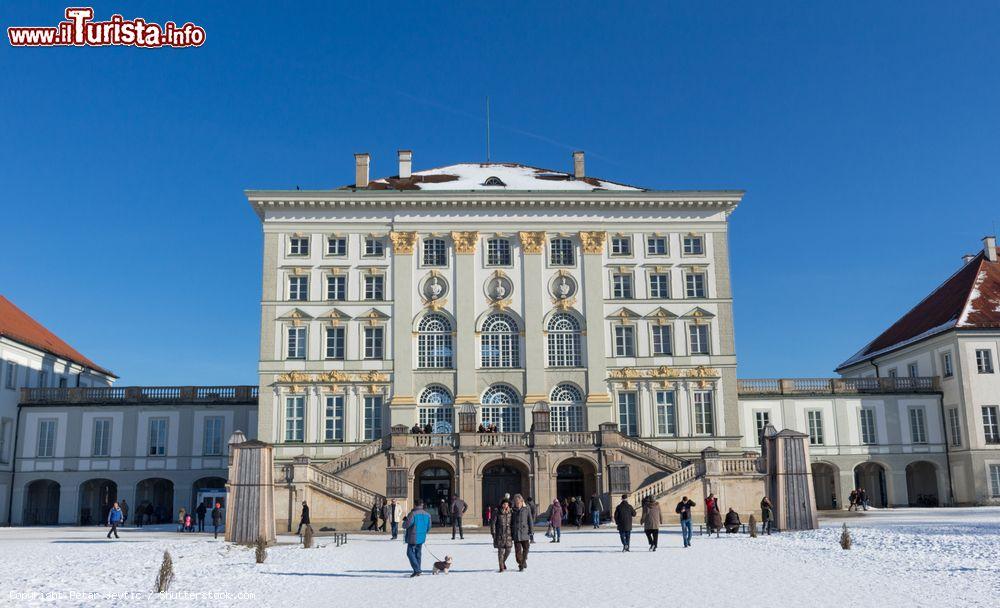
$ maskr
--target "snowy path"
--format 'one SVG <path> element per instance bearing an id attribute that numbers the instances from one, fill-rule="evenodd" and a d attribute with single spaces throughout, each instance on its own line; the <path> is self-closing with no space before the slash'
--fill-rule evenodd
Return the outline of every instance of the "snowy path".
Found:
<path id="1" fill-rule="evenodd" d="M 450 553 L 456 562 L 451 575 L 409 579 L 403 544 L 383 537 L 354 536 L 346 547 L 336 547 L 320 537 L 321 548 L 309 550 L 289 545 L 270 548 L 268 562 L 256 566 L 251 549 L 233 547 L 207 537 L 160 531 L 125 530 L 120 541 L 106 542 L 100 529 L 62 528 L 17 528 L 0 530 L 0 605 L 94 606 L 135 605 L 220 606 L 253 603 L 274 606 L 329 605 L 346 599 L 349 605 L 427 606 L 443 604 L 470 607 L 501 601 L 529 606 L 567 604 L 578 606 L 815 606 L 996 606 L 1000 597 L 1000 509 L 994 508 L 870 512 L 860 517 L 825 519 L 820 530 L 751 539 L 745 536 L 714 539 L 695 535 L 693 548 L 682 550 L 676 526 L 661 530 L 660 551 L 648 554 L 642 531 L 633 532 L 633 552 L 623 555 L 613 529 L 566 531 L 561 544 L 550 544 L 539 534 L 530 554 L 528 572 L 497 574 L 495 553 L 486 534 L 470 534 L 465 541 L 451 541 L 448 535 L 433 535 L 427 548 L 441 557 Z M 230 598 L 148 596 L 164 549 L 172 551 L 177 577 L 171 591 L 186 594 L 208 591 L 233 593 Z M 842 521 L 852 529 L 855 548 L 845 552 L 836 544 Z M 105 594 L 131 592 L 137 594 L 125 602 Z M 236 597 L 241 592 L 254 594 L 254 599 Z M 425 552 L 425 568 L 434 560 Z"/>

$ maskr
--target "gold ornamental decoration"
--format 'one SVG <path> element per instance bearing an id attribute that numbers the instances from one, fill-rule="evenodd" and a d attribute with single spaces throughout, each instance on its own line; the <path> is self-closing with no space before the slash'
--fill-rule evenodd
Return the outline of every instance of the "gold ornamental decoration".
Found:
<path id="1" fill-rule="evenodd" d="M 399 232 L 393 231 L 388 234 L 392 243 L 394 253 L 408 255 L 413 254 L 415 245 L 417 240 L 417 232 Z"/>
<path id="2" fill-rule="evenodd" d="M 689 379 L 699 380 L 699 384 L 703 387 L 707 384 L 706 380 L 722 377 L 719 369 L 703 366 L 691 368 L 680 368 L 665 366 L 660 366 L 653 369 L 639 369 L 628 367 L 609 370 L 609 380 L 625 381 L 627 385 L 632 380 L 643 379 L 666 380 Z"/>
<path id="3" fill-rule="evenodd" d="M 545 232 L 518 232 L 522 248 L 525 254 L 541 254 L 544 247 L 545 241 Z"/>
<path id="4" fill-rule="evenodd" d="M 317 383 L 328 384 L 363 383 L 363 384 L 384 383 L 389 382 L 389 374 L 372 369 L 366 372 L 349 372 L 338 370 L 332 370 L 313 374 L 297 371 L 287 372 L 279 375 L 275 381 L 280 384 L 289 384 L 296 385 Z"/>
<path id="5" fill-rule="evenodd" d="M 469 231 L 465 232 L 452 232 L 451 234 L 455 247 L 456 254 L 473 254 L 475 253 L 479 235 L 478 231 Z"/>
<path id="6" fill-rule="evenodd" d="M 584 254 L 603 254 L 605 243 L 607 237 L 607 233 L 602 231 L 594 231 L 592 232 L 580 232 L 579 235 L 581 242 L 582 249 Z"/>

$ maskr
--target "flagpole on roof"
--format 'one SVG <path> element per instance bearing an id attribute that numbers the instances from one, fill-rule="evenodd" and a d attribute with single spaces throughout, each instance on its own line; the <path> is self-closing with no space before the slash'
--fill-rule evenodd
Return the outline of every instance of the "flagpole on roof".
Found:
<path id="1" fill-rule="evenodd" d="M 486 98 L 486 161 L 490 162 L 491 158 L 490 149 L 490 106 L 489 95 Z"/>

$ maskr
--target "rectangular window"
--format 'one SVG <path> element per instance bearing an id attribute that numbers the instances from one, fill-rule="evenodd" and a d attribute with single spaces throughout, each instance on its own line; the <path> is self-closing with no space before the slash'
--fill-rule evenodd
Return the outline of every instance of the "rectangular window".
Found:
<path id="1" fill-rule="evenodd" d="M 623 236 L 616 236 L 611 238 L 610 255 L 613 256 L 632 256 L 631 238 Z"/>
<path id="2" fill-rule="evenodd" d="M 864 408 L 860 410 L 860 425 L 861 443 L 865 445 L 875 445 L 878 443 L 877 436 L 877 432 L 875 414 L 875 410 L 868 408 Z"/>
<path id="3" fill-rule="evenodd" d="M 954 373 L 952 361 L 952 357 L 950 352 L 946 352 L 942 354 L 942 374 L 944 378 L 952 377 Z"/>
<path id="4" fill-rule="evenodd" d="M 992 358 L 992 351 L 989 349 L 976 349 L 976 355 L 977 369 L 979 374 L 990 374 L 994 373 L 994 370 Z"/>
<path id="5" fill-rule="evenodd" d="M 710 354 L 709 336 L 709 326 L 706 324 L 692 324 L 688 326 L 689 332 L 690 355 L 706 355 Z"/>
<path id="6" fill-rule="evenodd" d="M 991 488 L 991 496 L 994 498 L 1000 498 L 1000 465 L 994 464 L 989 465 L 990 472 Z"/>
<path id="7" fill-rule="evenodd" d="M 988 444 L 996 444 L 1000 443 L 1000 423 L 998 423 L 998 406 L 992 405 L 982 407 L 982 413 L 985 442 Z"/>
<path id="8" fill-rule="evenodd" d="M 306 359 L 306 354 L 307 338 L 306 327 L 288 327 L 287 359 Z"/>
<path id="9" fill-rule="evenodd" d="M 612 298 L 616 299 L 631 299 L 634 297 L 632 280 L 632 275 L 629 273 L 616 273 L 612 274 L 613 286 Z"/>
<path id="10" fill-rule="evenodd" d="M 553 432 L 580 432 L 585 431 L 584 416 L 584 407 L 580 404 L 557 404 L 553 403 L 550 407 L 550 427 Z"/>
<path id="11" fill-rule="evenodd" d="M 289 279 L 289 300 L 296 301 L 304 301 L 308 300 L 308 276 L 291 276 Z"/>
<path id="12" fill-rule="evenodd" d="M 344 409 L 345 399 L 343 395 L 328 395 L 326 398 L 324 423 L 324 440 L 327 442 L 344 442 Z"/>
<path id="13" fill-rule="evenodd" d="M 382 438 L 382 419 L 383 397 L 379 395 L 364 396 L 364 438 L 369 441 Z"/>
<path id="14" fill-rule="evenodd" d="M 824 445 L 824 438 L 822 412 L 818 410 L 807 411 L 808 434 L 809 433 L 810 445 Z"/>
<path id="15" fill-rule="evenodd" d="M 326 334 L 325 359 L 340 360 L 345 359 L 345 341 L 346 327 L 327 327 Z"/>
<path id="16" fill-rule="evenodd" d="M 433 238 L 423 240 L 423 266 L 443 267 L 447 265 L 447 242 L 443 239 Z"/>
<path id="17" fill-rule="evenodd" d="M 563 238 L 555 238 L 550 241 L 550 265 L 555 266 L 572 266 L 575 262 L 575 254 L 574 245 L 571 240 Z"/>
<path id="18" fill-rule="evenodd" d="M 364 330 L 364 359 L 384 359 L 384 327 L 366 327 Z"/>
<path id="19" fill-rule="evenodd" d="M 896 368 L 892 368 L 888 370 L 888 377 L 891 378 L 896 378 L 898 375 L 898 371 Z"/>
<path id="20" fill-rule="evenodd" d="M 59 388 L 66 388 L 68 384 L 67 378 L 61 376 L 58 380 L 58 384 Z"/>
<path id="21" fill-rule="evenodd" d="M 685 288 L 686 298 L 693 299 L 706 298 L 705 279 L 705 274 L 698 272 L 690 272 L 685 275 Z"/>
<path id="22" fill-rule="evenodd" d="M 619 431 L 626 436 L 638 436 L 637 403 L 637 393 L 633 392 L 618 392 Z"/>
<path id="23" fill-rule="evenodd" d="M 915 361 L 914 363 L 909 363 L 907 366 L 908 377 L 915 378 L 919 376 L 919 370 L 918 365 Z"/>
<path id="24" fill-rule="evenodd" d="M 762 445 L 762 434 L 765 428 L 770 422 L 769 415 L 769 411 L 765 410 L 759 410 L 754 412 L 754 417 L 756 433 L 756 441 L 757 445 Z"/>
<path id="25" fill-rule="evenodd" d="M 164 418 L 153 418 L 149 420 L 149 433 L 148 456 L 165 456 L 167 448 L 168 426 L 168 419 Z"/>
<path id="26" fill-rule="evenodd" d="M 635 357 L 635 340 L 634 327 L 630 326 L 619 325 L 614 327 L 615 337 L 615 357 Z"/>
<path id="27" fill-rule="evenodd" d="M 209 416 L 204 419 L 203 446 L 203 455 L 208 456 L 219 456 L 223 455 L 224 416 Z"/>
<path id="28" fill-rule="evenodd" d="M 692 394 L 694 410 L 695 435 L 714 435 L 714 422 L 713 393 L 710 391 L 694 391 Z"/>
<path id="29" fill-rule="evenodd" d="M 927 440 L 925 418 L 925 412 L 923 408 L 911 408 L 909 411 L 909 418 L 912 444 L 926 444 Z"/>
<path id="30" fill-rule="evenodd" d="M 329 275 L 327 278 L 327 292 L 326 299 L 332 301 L 347 301 L 347 283 L 346 276 L 338 275 Z"/>
<path id="31" fill-rule="evenodd" d="M 36 450 L 37 457 L 53 457 L 54 455 L 56 438 L 57 420 L 53 419 L 43 419 L 39 421 L 38 436 Z"/>
<path id="32" fill-rule="evenodd" d="M 381 239 L 374 237 L 366 237 L 364 240 L 363 257 L 383 257 L 385 247 L 384 243 Z"/>
<path id="33" fill-rule="evenodd" d="M 668 246 L 666 237 L 659 236 L 647 237 L 647 255 L 654 256 L 662 256 L 668 254 Z"/>
<path id="34" fill-rule="evenodd" d="M 99 418 L 94 420 L 92 454 L 93 457 L 106 457 L 110 456 L 110 448 L 112 424 L 112 419 L 108 418 Z"/>
<path id="35" fill-rule="evenodd" d="M 290 245 L 289 252 L 289 256 L 309 256 L 309 237 L 304 237 L 292 236 L 289 241 Z"/>
<path id="36" fill-rule="evenodd" d="M 48 383 L 47 377 L 47 371 L 40 370 L 38 374 L 38 387 L 42 388 L 47 387 Z"/>
<path id="37" fill-rule="evenodd" d="M 704 239 L 702 236 L 692 235 L 686 235 L 683 239 L 683 248 L 682 246 L 683 255 L 690 256 L 699 256 L 704 254 Z"/>
<path id="38" fill-rule="evenodd" d="M 676 436 L 676 393 L 673 391 L 656 391 L 657 432 L 661 436 Z"/>
<path id="39" fill-rule="evenodd" d="M 7 419 L 0 420 L 0 463 L 7 464 L 10 462 L 10 456 L 8 453 L 8 447 L 11 440 L 10 431 L 13 425 L 11 420 Z"/>
<path id="40" fill-rule="evenodd" d="M 300 442 L 304 441 L 304 419 L 305 395 L 292 395 L 285 398 L 285 442 Z"/>
<path id="41" fill-rule="evenodd" d="M 487 240 L 487 265 L 492 266 L 511 266 L 511 245 L 509 239 L 497 238 Z"/>
<path id="42" fill-rule="evenodd" d="M 948 416 L 950 431 L 951 446 L 961 446 L 961 436 L 960 417 L 958 408 L 949 408 L 948 412 Z"/>
<path id="43" fill-rule="evenodd" d="M 670 325 L 651 325 L 652 337 L 652 348 L 654 356 L 669 356 L 673 355 L 672 348 L 672 333 Z"/>
<path id="44" fill-rule="evenodd" d="M 496 424 L 501 433 L 521 432 L 522 427 L 521 422 L 521 414 L 522 408 L 518 405 L 483 405 L 481 408 L 481 422 L 485 425 Z"/>
<path id="45" fill-rule="evenodd" d="M 384 288 L 384 276 L 378 275 L 366 275 L 364 279 L 364 299 L 374 301 L 382 301 L 385 299 Z"/>
<path id="46" fill-rule="evenodd" d="M 6 373 L 5 386 L 9 389 L 17 389 L 18 364 L 14 362 L 8 361 L 6 364 Z"/>
<path id="47" fill-rule="evenodd" d="M 343 257 L 347 255 L 347 237 L 329 237 L 327 241 L 327 256 L 336 257 Z"/>
<path id="48" fill-rule="evenodd" d="M 669 274 L 661 273 L 649 275 L 649 297 L 652 299 L 670 299 L 670 279 Z"/>

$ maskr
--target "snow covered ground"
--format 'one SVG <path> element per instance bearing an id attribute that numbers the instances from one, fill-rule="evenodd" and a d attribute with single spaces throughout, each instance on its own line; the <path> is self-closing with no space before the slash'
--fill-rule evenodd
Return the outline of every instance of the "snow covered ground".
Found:
<path id="1" fill-rule="evenodd" d="M 124 530 L 120 541 L 106 541 L 101 528 L 0 528 L 0 606 L 114 606 L 123 605 L 218 606 L 255 604 L 269 606 L 357 605 L 366 606 L 478 606 L 502 603 L 525 606 L 747 606 L 860 606 L 997 606 L 1000 601 L 1000 508 L 964 509 L 906 509 L 824 518 L 820 530 L 751 539 L 747 536 L 714 538 L 695 536 L 693 548 L 682 549 L 677 527 L 663 529 L 658 553 L 647 553 L 642 531 L 633 532 L 633 553 L 622 554 L 614 530 L 567 529 L 561 544 L 549 544 L 539 531 L 525 573 L 517 573 L 512 554 L 508 563 L 514 570 L 498 575 L 495 551 L 485 534 L 468 534 L 465 541 L 450 541 L 450 535 L 433 534 L 426 549 L 440 556 L 453 555 L 455 564 L 450 575 L 409 578 L 403 543 L 384 536 L 353 535 L 347 546 L 335 547 L 328 539 L 318 538 L 319 549 L 284 544 L 270 549 L 266 564 L 255 565 L 252 549 L 231 546 L 203 535 L 181 535 L 166 529 Z M 173 553 L 176 577 L 169 596 L 149 595 L 164 548 Z M 852 529 L 854 548 L 844 552 L 837 543 L 843 521 Z M 425 551 L 426 569 L 434 559 Z M 133 594 L 125 601 L 111 594 Z"/>

